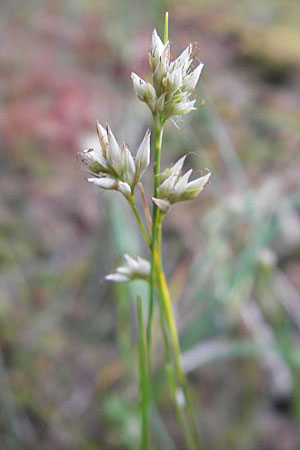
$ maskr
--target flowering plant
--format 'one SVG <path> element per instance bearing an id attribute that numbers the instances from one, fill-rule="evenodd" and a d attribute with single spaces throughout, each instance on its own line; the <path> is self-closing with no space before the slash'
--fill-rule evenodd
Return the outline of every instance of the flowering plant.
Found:
<path id="1" fill-rule="evenodd" d="M 149 232 L 145 228 L 135 203 L 135 189 L 138 184 L 142 193 L 141 179 L 150 163 L 150 129 L 148 129 L 134 157 L 130 151 L 127 144 L 119 145 L 109 126 L 104 127 L 98 122 L 97 126 L 100 148 L 82 151 L 82 158 L 90 174 L 88 181 L 102 189 L 119 191 L 125 197 L 132 209 L 150 251 L 150 262 L 140 257 L 135 258 L 125 255 L 125 266 L 120 266 L 112 273 L 106 276 L 107 281 L 125 282 L 141 278 L 149 284 L 148 314 L 146 321 L 143 317 L 140 298 L 138 300 L 138 312 L 140 332 L 140 380 L 141 402 L 141 440 L 140 449 L 145 450 L 149 445 L 149 414 L 152 401 L 151 394 L 151 351 L 153 312 L 154 306 L 159 309 L 169 375 L 168 381 L 187 449 L 200 449 L 200 444 L 193 406 L 186 378 L 181 364 L 179 340 L 170 296 L 163 269 L 161 253 L 161 240 L 162 220 L 173 204 L 183 201 L 194 199 L 201 191 L 208 181 L 210 172 L 189 182 L 192 169 L 183 175 L 182 170 L 186 155 L 181 158 L 173 165 L 161 171 L 161 154 L 164 125 L 168 119 L 178 115 L 186 114 L 195 109 L 195 99 L 191 99 L 203 68 L 203 62 L 192 70 L 193 56 L 193 45 L 191 44 L 173 61 L 170 55 L 170 44 L 168 40 L 168 15 L 166 12 L 164 43 L 154 28 L 152 35 L 152 43 L 149 58 L 152 75 L 152 82 L 146 81 L 133 72 L 131 76 L 134 89 L 138 98 L 147 104 L 153 116 L 155 136 L 154 185 L 152 200 L 152 221 L 148 206 L 144 203 Z M 159 301 L 154 304 L 155 292 Z"/>

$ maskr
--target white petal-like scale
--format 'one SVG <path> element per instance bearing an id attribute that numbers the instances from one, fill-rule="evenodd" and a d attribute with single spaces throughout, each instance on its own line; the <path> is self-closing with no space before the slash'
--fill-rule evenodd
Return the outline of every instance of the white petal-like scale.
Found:
<path id="1" fill-rule="evenodd" d="M 92 183 L 101 188 L 104 189 L 108 190 L 114 188 L 116 185 L 116 180 L 108 177 L 96 178 L 97 177 L 92 177 L 87 179 L 88 182 Z"/>
<path id="2" fill-rule="evenodd" d="M 132 79 L 135 92 L 138 97 L 143 100 L 144 98 L 145 89 L 146 83 L 143 79 L 133 72 L 132 71 L 131 77 Z"/>
<path id="3" fill-rule="evenodd" d="M 117 190 L 121 192 L 125 197 L 129 197 L 131 194 L 131 190 L 130 186 L 126 182 L 118 181 L 117 184 Z"/>
<path id="4" fill-rule="evenodd" d="M 207 183 L 211 174 L 212 173 L 209 173 L 204 176 L 192 181 L 188 183 L 185 190 L 178 201 L 183 200 L 189 200 L 195 198 L 202 190 Z"/>
<path id="5" fill-rule="evenodd" d="M 97 133 L 99 138 L 101 149 L 105 152 L 106 152 L 106 148 L 108 144 L 108 140 L 107 131 L 97 120 Z"/>
<path id="6" fill-rule="evenodd" d="M 121 267 L 117 267 L 116 272 L 117 273 L 124 275 L 126 275 L 129 279 L 130 277 L 130 271 L 128 267 L 119 266 Z"/>
<path id="7" fill-rule="evenodd" d="M 127 254 L 124 254 L 124 257 L 125 261 L 127 264 L 130 271 L 136 271 L 138 268 L 138 264 L 136 260 Z"/>
<path id="8" fill-rule="evenodd" d="M 151 104 L 155 101 L 156 97 L 156 93 L 154 88 L 151 83 L 147 82 L 143 79 L 134 73 L 132 71 L 131 77 L 132 79 L 135 92 L 139 99 L 147 103 L 150 107 L 152 109 L 153 105 Z"/>
<path id="9" fill-rule="evenodd" d="M 150 138 L 151 130 L 148 128 L 144 137 L 138 149 L 135 160 L 135 164 L 136 170 L 139 170 L 139 177 L 140 179 L 148 166 L 150 161 Z"/>
<path id="10" fill-rule="evenodd" d="M 177 174 L 179 175 L 182 168 L 185 160 L 187 156 L 188 155 L 185 155 L 179 159 L 173 166 L 169 168 L 169 172 L 172 173 Z"/>
<path id="11" fill-rule="evenodd" d="M 103 155 L 101 150 L 98 148 L 94 149 L 92 149 L 84 150 L 81 154 L 85 163 L 88 165 L 97 162 L 95 163 L 99 163 L 104 169 L 107 169 L 107 163 Z"/>
<path id="12" fill-rule="evenodd" d="M 139 273 L 143 274 L 147 276 L 150 274 L 151 266 L 150 262 L 138 256 L 137 258 L 138 268 Z"/>
<path id="13" fill-rule="evenodd" d="M 109 126 L 107 126 L 108 143 L 107 154 L 107 159 L 109 163 L 119 175 L 121 172 L 121 162 L 122 153 L 120 148 Z"/>
<path id="14" fill-rule="evenodd" d="M 186 114 L 194 109 L 195 100 L 191 101 L 183 101 L 174 105 L 172 109 L 172 113 L 173 115 Z"/>
<path id="15" fill-rule="evenodd" d="M 177 183 L 178 176 L 175 174 L 171 174 L 159 187 L 158 192 L 159 190 L 159 196 L 162 198 L 168 198 L 168 196 L 172 194 L 176 181 Z"/>
<path id="16" fill-rule="evenodd" d="M 170 56 L 170 46 L 169 42 L 167 42 L 160 56 L 160 70 L 164 71 L 162 72 L 167 72 L 169 66 Z"/>
<path id="17" fill-rule="evenodd" d="M 192 172 L 192 170 L 191 168 L 188 172 L 179 179 L 174 188 L 174 194 L 175 198 L 179 198 L 184 191 L 187 185 L 188 180 Z"/>
<path id="18" fill-rule="evenodd" d="M 158 59 L 161 55 L 165 47 L 155 28 L 154 27 L 152 34 L 152 41 L 151 52 L 152 56 Z"/>
<path id="19" fill-rule="evenodd" d="M 118 282 L 125 282 L 130 281 L 130 280 L 128 276 L 117 273 L 113 273 L 105 276 L 105 279 L 109 281 Z"/>
<path id="20" fill-rule="evenodd" d="M 187 188 L 191 188 L 196 187 L 201 189 L 205 186 L 209 179 L 211 175 L 211 173 L 209 173 L 197 179 L 192 181 L 187 184 Z"/>
<path id="21" fill-rule="evenodd" d="M 164 108 L 165 99 L 166 93 L 163 94 L 157 99 L 156 104 L 156 108 L 155 108 L 157 112 L 162 112 Z"/>
<path id="22" fill-rule="evenodd" d="M 122 155 L 122 165 L 123 177 L 131 187 L 133 183 L 135 178 L 135 163 L 127 144 L 124 144 Z"/>
<path id="23" fill-rule="evenodd" d="M 152 202 L 164 213 L 165 213 L 169 210 L 170 206 L 171 206 L 169 201 L 164 199 L 160 199 L 158 198 L 152 197 Z"/>
<path id="24" fill-rule="evenodd" d="M 201 73 L 204 66 L 204 63 L 200 63 L 193 72 L 191 72 L 184 80 L 182 89 L 186 91 L 191 91 L 195 88 L 197 84 Z"/>
<path id="25" fill-rule="evenodd" d="M 192 46 L 191 42 L 184 51 L 180 54 L 176 60 L 178 61 L 182 61 L 183 62 L 184 70 L 186 71 L 189 67 L 191 63 Z"/>

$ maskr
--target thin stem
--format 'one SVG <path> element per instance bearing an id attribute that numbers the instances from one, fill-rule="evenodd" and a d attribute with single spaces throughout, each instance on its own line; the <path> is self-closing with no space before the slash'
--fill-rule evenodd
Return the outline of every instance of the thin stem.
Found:
<path id="1" fill-rule="evenodd" d="M 188 430 L 187 420 L 184 409 L 180 407 L 178 401 L 176 397 L 177 387 L 176 379 L 174 375 L 174 371 L 171 363 L 167 363 L 166 370 L 168 382 L 171 392 L 175 406 L 176 415 L 182 431 L 184 440 L 187 445 L 187 448 L 190 449 L 197 450 L 194 444 L 193 439 L 190 434 Z"/>
<path id="2" fill-rule="evenodd" d="M 176 374 L 174 370 L 172 358 L 172 352 L 170 347 L 166 325 L 166 318 L 164 312 L 164 308 L 161 304 L 160 313 L 160 317 L 164 343 L 165 347 L 166 357 L 166 371 L 168 384 L 171 392 L 172 398 L 174 402 L 176 415 L 181 428 L 183 434 L 184 440 L 187 444 L 187 448 L 192 450 L 196 450 L 195 446 L 193 442 L 193 438 L 190 433 L 184 408 L 182 408 L 178 401 L 176 396 L 177 392 L 177 385 Z M 159 296 L 161 303 L 162 301 L 162 295 Z"/>
<path id="3" fill-rule="evenodd" d="M 166 320 L 171 340 L 172 349 L 173 351 L 175 376 L 184 396 L 185 403 L 190 421 L 190 423 L 183 422 L 182 419 L 182 411 L 181 411 L 179 420 L 183 428 L 183 431 L 188 448 L 198 450 L 201 448 L 199 440 L 196 421 L 192 402 L 187 382 L 181 363 L 181 354 L 177 330 L 171 300 L 167 283 L 163 271 L 161 255 L 161 215 L 158 213 L 157 228 L 157 253 L 156 264 L 158 288 L 164 315 Z M 192 427 L 193 439 L 190 433 L 185 428 L 190 426 Z M 177 402 L 175 397 L 176 408 L 180 408 Z"/>
<path id="4" fill-rule="evenodd" d="M 140 229 L 142 233 L 149 248 L 151 248 L 151 241 L 143 224 L 137 209 L 135 203 L 133 195 L 131 195 L 128 199 L 128 201 L 132 209 L 138 223 Z"/>
<path id="5" fill-rule="evenodd" d="M 137 300 L 140 342 L 139 340 L 139 363 L 140 381 L 141 403 L 142 414 L 141 427 L 141 435 L 140 450 L 148 450 L 149 438 L 149 423 L 150 401 L 150 388 L 149 371 L 148 360 L 149 362 L 148 354 L 148 350 L 146 332 L 142 311 L 141 297 L 139 296 Z"/>
<path id="6" fill-rule="evenodd" d="M 147 342 L 149 353 L 149 368 L 150 366 L 150 351 L 152 328 L 154 293 L 154 286 L 157 281 L 160 303 L 161 324 L 168 363 L 171 363 L 173 378 L 170 392 L 174 392 L 172 385 L 178 385 L 184 396 L 185 405 L 180 405 L 176 400 L 176 392 L 174 398 L 177 416 L 182 429 L 183 435 L 188 449 L 193 450 L 201 449 L 197 434 L 197 428 L 192 404 L 185 376 L 181 364 L 181 355 L 178 335 L 168 288 L 163 271 L 161 255 L 161 246 L 162 232 L 161 225 L 162 217 L 158 208 L 153 204 L 152 229 L 151 261 L 149 304 L 147 338 Z M 164 122 L 154 115 L 153 117 L 155 126 L 155 151 L 154 174 L 154 191 L 153 196 L 157 198 L 157 192 L 159 183 L 160 163 Z M 170 347 L 172 348 L 174 367 L 172 363 L 172 357 L 170 353 Z M 188 414 L 188 419 L 186 416 L 186 411 Z M 193 433 L 189 428 L 193 428 Z M 168 335 L 170 335 L 170 343 Z"/>
<path id="7" fill-rule="evenodd" d="M 138 183 L 138 188 L 139 188 L 143 206 L 146 219 L 147 223 L 148 230 L 151 237 L 152 231 L 152 220 L 151 216 L 147 202 L 143 186 L 141 182 Z"/>
<path id="8" fill-rule="evenodd" d="M 158 208 L 154 203 L 153 207 L 152 224 L 152 233 L 151 256 L 150 286 L 149 295 L 149 302 L 148 321 L 147 336 L 148 342 L 149 352 L 150 354 L 150 348 L 152 329 L 153 310 L 154 294 L 155 272 L 156 245 L 157 235 L 157 226 Z M 155 151 L 154 174 L 154 185 L 153 196 L 156 197 L 157 193 L 159 177 L 160 169 L 160 160 L 162 143 L 163 131 L 163 126 L 159 119 L 155 116 L 153 116 L 154 121 L 155 125 Z"/>

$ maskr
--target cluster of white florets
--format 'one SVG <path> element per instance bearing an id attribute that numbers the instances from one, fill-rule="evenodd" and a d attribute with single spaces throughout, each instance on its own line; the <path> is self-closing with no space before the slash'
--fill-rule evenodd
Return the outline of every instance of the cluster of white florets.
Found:
<path id="1" fill-rule="evenodd" d="M 170 45 L 169 41 L 164 44 L 154 28 L 152 35 L 152 44 L 149 59 L 152 72 L 152 83 L 146 81 L 133 72 L 131 76 L 134 88 L 138 98 L 147 104 L 155 117 L 163 124 L 169 117 L 186 114 L 194 109 L 195 100 L 191 98 L 201 73 L 204 64 L 201 62 L 196 68 L 192 69 L 193 57 L 192 58 L 193 47 L 192 43 L 173 61 L 170 57 Z M 90 174 L 88 181 L 104 190 L 115 190 L 121 192 L 130 202 L 133 200 L 134 190 L 148 166 L 150 161 L 150 130 L 148 128 L 134 158 L 131 153 L 127 144 L 119 145 L 109 126 L 104 127 L 97 121 L 97 131 L 100 144 L 98 148 L 85 150 L 80 154 Z M 152 201 L 164 216 L 173 203 L 193 199 L 199 194 L 208 181 L 210 172 L 189 182 L 192 171 L 191 169 L 183 175 L 182 170 L 186 154 L 174 164 L 163 171 L 159 176 L 159 181 L 156 196 L 152 197 Z M 116 268 L 114 272 L 106 276 L 107 280 L 119 282 L 141 279 L 148 281 L 150 272 L 150 263 L 141 257 L 132 258 L 124 254 L 125 265 Z"/>
<path id="2" fill-rule="evenodd" d="M 170 45 L 169 41 L 164 44 L 154 28 L 152 35 L 152 44 L 149 56 L 150 65 L 152 70 L 152 83 L 146 81 L 133 72 L 131 76 L 135 91 L 139 99 L 146 103 L 154 114 L 165 120 L 172 116 L 177 115 L 186 114 L 194 109 L 195 100 L 190 98 L 194 91 L 200 76 L 204 64 L 202 62 L 194 69 L 192 69 L 193 57 L 193 44 L 190 44 L 176 59 L 172 61 L 170 55 Z"/>
<path id="3" fill-rule="evenodd" d="M 138 256 L 135 258 L 130 257 L 130 256 L 126 254 L 124 255 L 125 265 L 117 267 L 113 273 L 107 275 L 105 278 L 110 281 L 120 282 L 124 282 L 133 280 L 140 279 L 147 281 L 149 280 L 150 272 L 150 262 Z"/>
<path id="4" fill-rule="evenodd" d="M 191 169 L 183 175 L 182 172 L 182 168 L 187 154 L 181 158 L 172 166 L 167 168 L 159 177 L 159 185 L 157 194 L 157 197 L 152 197 L 153 202 L 163 213 L 167 212 L 172 204 L 182 201 L 194 199 L 202 190 L 208 181 L 211 174 L 209 172 L 202 176 L 192 181 L 188 181 L 192 173 L 192 169 Z"/>
<path id="5" fill-rule="evenodd" d="M 135 187 L 141 178 L 149 164 L 150 158 L 150 129 L 148 129 L 137 151 L 135 158 L 132 155 L 127 144 L 124 143 L 122 147 L 120 147 L 109 126 L 104 127 L 97 121 L 97 132 L 99 138 L 100 148 L 84 150 L 81 154 L 83 160 L 92 176 L 88 178 L 88 181 L 105 190 L 115 190 L 119 191 L 126 197 L 132 195 Z"/>

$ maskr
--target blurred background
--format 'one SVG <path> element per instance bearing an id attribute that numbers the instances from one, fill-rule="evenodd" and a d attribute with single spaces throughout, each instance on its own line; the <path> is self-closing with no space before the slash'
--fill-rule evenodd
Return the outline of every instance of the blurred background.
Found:
<path id="1" fill-rule="evenodd" d="M 174 57 L 191 41 L 199 43 L 199 57 L 206 63 L 197 92 L 198 106 L 203 98 L 207 105 L 166 127 L 163 157 L 163 168 L 187 152 L 194 152 L 185 163 L 196 170 L 208 168 L 212 171 L 211 183 L 196 200 L 175 206 L 164 221 L 164 261 L 176 312 L 185 369 L 190 380 L 205 450 L 299 450 L 300 404 L 300 190 L 299 170 L 300 126 L 300 3 L 296 0 L 181 0 L 121 0 L 17 1 L 1 2 L 0 95 L 0 163 L 0 450 L 32 449 L 83 450 L 137 449 L 139 433 L 136 302 L 137 293 L 148 294 L 143 283 L 111 285 L 102 278 L 121 261 L 123 253 L 148 255 L 125 200 L 115 192 L 100 193 L 86 182 L 77 152 L 96 145 L 95 121 L 109 122 L 120 143 L 125 139 L 134 153 L 151 119 L 148 109 L 134 96 L 130 78 L 131 70 L 149 78 L 148 54 L 153 25 L 162 33 L 164 10 L 169 9 L 171 50 Z M 184 449 L 164 377 L 164 358 L 157 330 L 153 374 L 156 408 L 152 413 L 152 449 Z M 148 199 L 152 188 L 150 172 L 143 180 Z"/>

